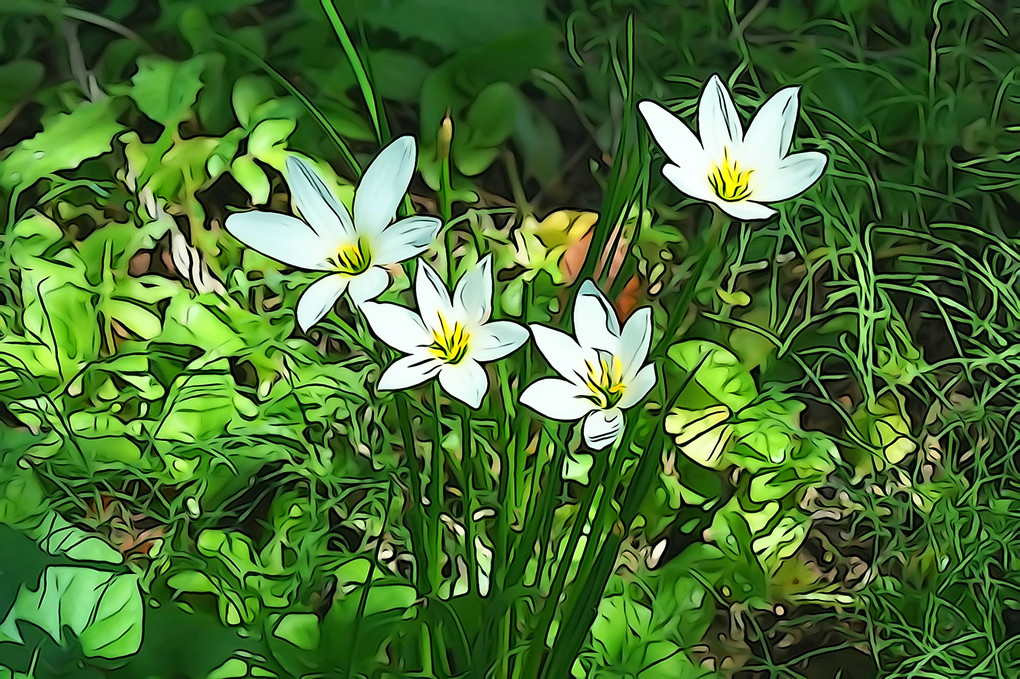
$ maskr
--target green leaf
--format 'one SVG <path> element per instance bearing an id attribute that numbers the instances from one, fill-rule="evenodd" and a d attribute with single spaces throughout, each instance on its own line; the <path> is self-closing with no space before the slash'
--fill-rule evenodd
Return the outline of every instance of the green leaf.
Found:
<path id="1" fill-rule="evenodd" d="M 772 529 L 755 539 L 752 544 L 753 549 L 762 563 L 770 572 L 774 572 L 782 562 L 796 554 L 804 540 L 810 525 L 810 519 L 798 514 L 782 516 Z"/>
<path id="2" fill-rule="evenodd" d="M 722 405 L 699 410 L 689 410 L 675 407 L 666 418 L 665 427 L 667 432 L 674 435 L 676 444 L 687 457 L 705 467 L 721 470 L 730 464 L 724 455 L 729 447 L 734 428 L 729 424 L 730 409 Z"/>
<path id="3" fill-rule="evenodd" d="M 342 15 L 344 10 L 353 14 L 370 26 L 389 29 L 404 37 L 424 40 L 440 47 L 449 53 L 459 52 L 467 46 L 483 44 L 503 36 L 547 27 L 549 23 L 545 17 L 545 0 L 516 0 L 510 3 L 503 0 L 473 0 L 467 3 L 460 0 L 396 0 L 384 3 L 346 0 L 339 3 Z"/>
<path id="4" fill-rule="evenodd" d="M 170 396 L 170 409 L 164 415 L 155 433 L 156 437 L 163 440 L 186 442 L 190 443 L 210 440 L 242 423 L 258 414 L 256 406 L 247 399 L 236 392 L 236 387 L 224 361 L 219 361 L 207 367 L 205 371 L 192 374 L 185 379 L 175 382 L 174 389 Z"/>
<path id="5" fill-rule="evenodd" d="M 70 641 L 64 634 L 68 629 L 76 638 L 87 657 L 118 658 L 133 654 L 139 649 L 142 637 L 143 604 L 137 575 L 112 573 L 89 568 L 58 566 L 50 566 L 45 571 L 37 591 L 23 587 L 10 611 L 0 627 L 0 634 L 17 643 L 23 642 L 17 623 L 32 623 L 63 645 Z"/>
<path id="6" fill-rule="evenodd" d="M 465 120 L 470 127 L 470 135 L 466 140 L 470 145 L 478 147 L 493 147 L 503 143 L 512 132 L 520 97 L 516 89 L 508 82 L 497 82 L 488 86 L 479 93 L 469 108 Z"/>
<path id="7" fill-rule="evenodd" d="M 705 358 L 693 378 L 707 393 L 734 411 L 738 411 L 751 403 L 757 396 L 757 388 L 748 370 L 741 365 L 737 357 L 727 349 L 715 343 L 703 340 L 691 340 L 673 345 L 668 352 L 668 356 L 684 370 L 691 371 Z"/>
<path id="8" fill-rule="evenodd" d="M 69 113 L 61 113 L 45 118 L 42 124 L 43 130 L 31 138 L 16 145 L 7 157 L 0 162 L 0 187 L 9 190 L 16 186 L 26 187 L 58 171 L 76 168 L 84 161 L 111 151 L 113 138 L 124 128 L 116 119 L 119 108 L 116 99 L 108 98 L 99 101 L 81 104 Z"/>
<path id="9" fill-rule="evenodd" d="M 531 80 L 533 68 L 547 68 L 559 34 L 547 25 L 539 25 L 537 28 L 503 36 L 491 42 L 479 46 L 462 49 L 437 68 L 433 69 L 422 84 L 420 104 L 423 154 L 426 147 L 431 148 L 445 111 L 449 109 L 457 116 L 476 94 L 490 84 L 504 82 L 514 85 Z"/>
<path id="10" fill-rule="evenodd" d="M 25 59 L 19 59 L 0 65 L 0 106 L 6 110 L 35 92 L 43 80 L 44 74 L 44 66 L 38 62 Z"/>
<path id="11" fill-rule="evenodd" d="M 215 312 L 204 305 L 198 300 L 185 295 L 177 295 L 171 299 L 164 316 L 162 333 L 156 339 L 160 342 L 193 346 L 214 355 L 229 356 L 245 348 L 244 339 L 226 322 Z"/>
<path id="12" fill-rule="evenodd" d="M 866 433 L 872 445 L 882 451 L 885 459 L 889 464 L 896 465 L 916 450 L 916 445 L 910 437 L 909 425 L 902 412 L 896 397 L 891 394 L 887 394 L 875 401 L 863 404 L 854 412 L 852 419 L 857 426 Z"/>
<path id="13" fill-rule="evenodd" d="M 368 59 L 376 89 L 384 99 L 413 102 L 417 100 L 422 83 L 429 73 L 429 65 L 412 52 L 387 49 L 371 51 Z"/>
<path id="14" fill-rule="evenodd" d="M 257 159 L 282 166 L 283 156 L 283 149 L 287 141 L 295 130 L 296 124 L 293 120 L 285 119 L 270 119 L 260 122 L 251 132 L 248 143 L 249 153 Z M 277 163 L 273 161 L 282 161 Z"/>
<path id="15" fill-rule="evenodd" d="M 103 303 L 102 310 L 112 319 L 117 321 L 138 337 L 144 340 L 150 340 L 158 336 L 162 329 L 162 323 L 158 316 L 132 301 L 121 299 L 109 299 Z"/>
<path id="16" fill-rule="evenodd" d="M 552 182 L 563 173 L 563 154 L 562 145 L 556 128 L 542 112 L 534 104 L 522 97 L 516 112 L 515 130 L 513 136 L 514 143 L 521 153 L 525 174 L 536 179 L 543 184 Z"/>
<path id="17" fill-rule="evenodd" d="M 231 102 L 236 118 L 246 130 L 253 125 L 253 114 L 259 107 L 273 99 L 275 95 L 272 86 L 265 76 L 248 74 L 241 77 L 235 82 L 231 95 Z"/>
<path id="18" fill-rule="evenodd" d="M 203 86 L 202 76 L 206 66 L 206 60 L 199 56 L 183 62 L 175 62 L 159 57 L 139 57 L 138 62 L 138 70 L 131 80 L 131 86 L 128 93 L 145 115 L 168 128 L 176 128 L 179 123 L 188 118 Z"/>
<path id="19" fill-rule="evenodd" d="M 285 615 L 279 622 L 273 632 L 274 635 L 297 646 L 298 648 L 311 651 L 318 647 L 320 639 L 319 619 L 316 615 L 308 613 Z"/>
<path id="20" fill-rule="evenodd" d="M 71 524 L 58 514 L 50 513 L 37 532 L 41 536 L 40 547 L 51 555 L 62 554 L 72 559 L 82 561 L 95 561 L 116 564 L 123 563 L 123 556 L 115 549 L 99 537 L 87 533 Z"/>
<path id="21" fill-rule="evenodd" d="M 271 188 L 269 180 L 262 168 L 257 165 L 251 156 L 245 155 L 234 159 L 230 166 L 231 175 L 250 196 L 253 204 L 264 204 L 268 201 Z"/>
<path id="22" fill-rule="evenodd" d="M 623 594 L 604 598 L 599 606 L 599 614 L 591 628 L 597 659 L 591 673 L 576 676 L 603 677 L 633 677 L 637 679 L 685 679 L 703 676 L 703 671 L 696 667 L 675 641 L 670 638 L 670 626 L 654 620 L 653 610 Z"/>
<path id="23" fill-rule="evenodd" d="M 76 371 L 81 363 L 97 358 L 100 344 L 100 332 L 96 309 L 98 295 L 88 281 L 85 274 L 85 266 L 76 252 L 70 248 L 63 249 L 53 257 L 53 261 L 39 257 L 24 257 L 16 252 L 16 244 L 12 244 L 12 255 L 20 266 L 23 309 L 22 321 L 27 331 L 47 345 L 59 357 L 60 367 L 66 371 Z"/>

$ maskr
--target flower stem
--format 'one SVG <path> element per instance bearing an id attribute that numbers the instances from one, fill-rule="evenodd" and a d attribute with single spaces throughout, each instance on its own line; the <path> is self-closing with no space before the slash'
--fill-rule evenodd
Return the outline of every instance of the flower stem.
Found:
<path id="1" fill-rule="evenodd" d="M 413 506 L 409 511 L 409 528 L 411 532 L 411 546 L 415 561 L 415 579 L 417 588 L 421 591 L 427 591 L 426 569 L 433 561 L 423 550 L 427 534 L 427 528 L 422 515 L 423 506 L 421 488 L 422 474 L 415 448 L 415 441 L 405 400 L 406 396 L 399 393 L 395 400 L 404 451 L 404 456 L 409 476 L 408 481 Z"/>
<path id="2" fill-rule="evenodd" d="M 440 159 L 439 209 L 440 217 L 444 225 L 444 250 L 447 273 L 447 283 L 451 283 L 454 277 L 453 256 L 453 231 L 451 227 L 452 211 L 452 192 L 451 159 L 453 131 L 452 120 L 448 113 L 441 125 L 437 140 Z"/>
<path id="3" fill-rule="evenodd" d="M 665 332 L 651 353 L 650 360 L 661 358 L 675 340 L 675 336 L 687 315 L 687 309 L 697 293 L 704 277 L 713 275 L 719 262 L 718 252 L 725 240 L 731 221 L 721 210 L 713 208 L 714 212 L 712 220 L 705 237 L 702 254 L 686 286 L 679 302 L 671 314 Z M 708 267 L 711 260 L 713 267 Z"/>
<path id="4" fill-rule="evenodd" d="M 461 429 L 460 433 L 462 454 L 461 467 L 461 478 L 463 493 L 463 518 L 466 536 L 466 547 L 468 558 L 468 573 L 469 593 L 480 593 L 478 578 L 478 562 L 475 542 L 476 528 L 474 522 L 474 485 L 473 472 L 475 465 L 472 428 L 470 414 L 466 407 L 461 406 L 459 410 Z"/>
<path id="5" fill-rule="evenodd" d="M 429 569 L 429 579 L 433 592 L 438 592 L 442 582 L 441 558 L 443 554 L 443 533 L 440 515 L 443 495 L 443 462 L 441 409 L 438 383 L 433 380 L 432 387 L 433 413 L 433 443 L 431 453 L 431 468 L 429 490 L 429 524 L 434 531 Z"/>
<path id="6" fill-rule="evenodd" d="M 634 524 L 640 508 L 661 464 L 661 454 L 665 441 L 665 419 L 677 400 L 694 378 L 709 355 L 705 353 L 674 391 L 663 402 L 663 407 L 654 425 L 654 434 L 648 446 L 643 446 L 643 452 L 629 481 L 619 515 L 601 546 L 589 570 L 578 570 L 584 579 L 576 586 L 578 599 L 561 625 L 562 634 L 557 635 L 556 644 L 542 677 L 562 677 L 567 675 L 597 615 L 597 608 L 616 564 L 620 546 Z M 528 676 L 540 676 L 536 673 Z"/>
<path id="7" fill-rule="evenodd" d="M 560 558 L 549 593 L 542 606 L 538 622 L 534 629 L 528 676 L 537 676 L 550 628 L 562 594 L 584 526 L 588 523 L 588 518 L 598 490 L 603 487 L 603 483 L 607 469 L 608 455 L 595 453 L 595 463 L 589 477 L 589 482 L 576 514 L 563 552 Z M 614 445 L 612 452 L 618 454 L 618 445 Z M 594 539 L 594 535 L 590 534 L 588 539 Z"/>
<path id="8" fill-rule="evenodd" d="M 348 340 L 362 350 L 368 356 L 371 361 L 377 365 L 382 365 L 381 357 L 375 350 L 370 341 L 364 340 L 360 332 L 343 318 L 338 314 L 333 314 L 332 318 Z"/>

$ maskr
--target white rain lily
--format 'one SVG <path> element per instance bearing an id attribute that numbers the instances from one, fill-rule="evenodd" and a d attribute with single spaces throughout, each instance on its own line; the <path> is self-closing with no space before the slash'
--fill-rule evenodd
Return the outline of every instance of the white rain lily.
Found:
<path id="1" fill-rule="evenodd" d="M 390 224 L 409 185 L 416 163 L 416 146 L 413 137 L 405 136 L 393 141 L 381 151 L 366 170 L 355 192 L 352 217 L 344 205 L 329 191 L 321 178 L 309 164 L 295 156 L 287 157 L 286 172 L 294 203 L 303 220 L 285 214 L 257 211 L 233 214 L 226 219 L 225 228 L 239 240 L 267 256 L 300 269 L 329 272 L 306 289 L 296 304 L 298 325 L 305 331 L 321 319 L 345 291 L 357 306 L 376 297 L 386 289 L 390 280 L 386 267 L 420 255 L 437 237 L 441 224 L 438 218 L 426 216 L 412 216 Z"/>
<path id="2" fill-rule="evenodd" d="M 803 192 L 820 177 L 827 159 L 821 152 L 809 151 L 789 154 L 797 115 L 799 87 L 787 87 L 774 94 L 754 116 L 746 135 L 730 94 L 718 76 L 713 75 L 706 84 L 698 104 L 698 127 L 700 141 L 683 121 L 661 106 L 651 101 L 640 102 L 639 109 L 656 141 L 670 161 L 662 168 L 663 175 L 683 193 L 714 204 L 733 217 L 742 220 L 765 219 L 777 212 L 765 204 L 786 200 Z"/>
<path id="3" fill-rule="evenodd" d="M 424 262 L 419 263 L 415 283 L 418 313 L 397 304 L 369 302 L 361 306 L 374 334 L 391 347 L 407 354 L 390 365 L 379 379 L 379 389 L 390 390 L 409 388 L 437 376 L 442 387 L 449 394 L 473 408 L 478 408 L 488 388 L 488 376 L 481 364 L 502 358 L 518 348 L 529 338 L 525 327 L 510 321 L 491 321 L 493 287 L 491 255 L 486 257 L 461 277 L 452 296 L 434 269 Z"/>
<path id="4" fill-rule="evenodd" d="M 599 289 L 589 280 L 582 285 L 573 312 L 575 338 L 563 332 L 538 324 L 530 325 L 538 349 L 561 377 L 540 379 L 529 386 L 519 398 L 522 403 L 551 419 L 563 421 L 575 421 L 584 418 L 583 433 L 587 446 L 600 451 L 614 442 L 624 429 L 623 411 L 640 402 L 655 384 L 656 376 L 653 364 L 644 365 L 649 349 L 652 331 L 651 310 L 646 307 L 635 312 L 622 329 L 615 311 Z"/>

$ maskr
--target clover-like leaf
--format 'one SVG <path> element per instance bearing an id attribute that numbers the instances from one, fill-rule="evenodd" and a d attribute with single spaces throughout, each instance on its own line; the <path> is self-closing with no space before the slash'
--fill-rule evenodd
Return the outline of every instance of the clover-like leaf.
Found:
<path id="1" fill-rule="evenodd" d="M 705 391 L 721 403 L 736 411 L 750 404 L 758 395 L 754 381 L 749 372 L 732 352 L 718 344 L 703 340 L 690 340 L 673 345 L 668 352 L 668 357 L 685 370 L 692 371 L 698 368 L 693 378 Z"/>
<path id="2" fill-rule="evenodd" d="M 723 469 L 729 464 L 724 457 L 732 439 L 733 427 L 729 424 L 730 410 L 724 404 L 700 410 L 689 410 L 675 407 L 665 419 L 665 428 L 668 433 L 673 434 L 677 445 L 684 454 L 692 460 L 703 466 L 716 469 Z"/>

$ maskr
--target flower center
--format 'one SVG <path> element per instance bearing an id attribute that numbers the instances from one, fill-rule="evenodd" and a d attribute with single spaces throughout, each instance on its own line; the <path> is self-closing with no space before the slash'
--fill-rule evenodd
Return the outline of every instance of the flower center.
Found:
<path id="1" fill-rule="evenodd" d="M 371 262 L 371 254 L 367 244 L 360 238 L 357 243 L 342 246 L 328 260 L 339 273 L 353 276 L 362 273 L 368 269 Z"/>
<path id="2" fill-rule="evenodd" d="M 622 383 L 622 365 L 618 357 L 609 353 L 600 350 L 598 366 L 586 360 L 586 364 L 588 372 L 585 382 L 591 393 L 586 397 L 601 409 L 611 409 L 622 399 L 625 387 Z"/>
<path id="3" fill-rule="evenodd" d="M 451 364 L 457 364 L 465 358 L 468 348 L 469 335 L 462 323 L 457 322 L 451 326 L 442 314 L 438 314 L 440 323 L 440 330 L 432 330 L 433 342 L 428 348 L 438 359 Z"/>
<path id="4" fill-rule="evenodd" d="M 737 162 L 729 158 L 728 149 L 724 149 L 724 157 L 722 163 L 714 166 L 709 176 L 709 181 L 716 194 L 724 201 L 733 202 L 742 200 L 748 197 L 751 192 L 749 184 L 749 179 L 754 170 L 742 170 Z"/>

